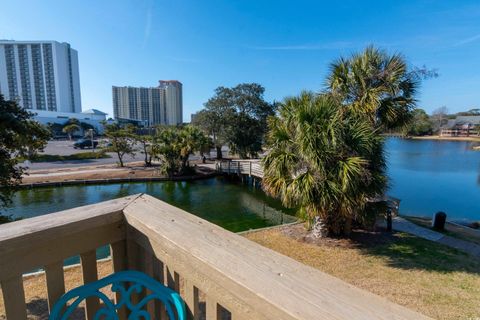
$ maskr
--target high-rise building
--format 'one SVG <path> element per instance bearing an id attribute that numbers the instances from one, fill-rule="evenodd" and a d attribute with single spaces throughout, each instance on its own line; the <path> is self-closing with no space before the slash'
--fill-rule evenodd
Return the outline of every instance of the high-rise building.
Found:
<path id="1" fill-rule="evenodd" d="M 160 81 L 159 87 L 124 87 L 112 86 L 112 94 L 114 117 L 117 120 L 129 120 L 138 121 L 149 126 L 158 124 L 165 125 L 172 125 L 181 124 L 183 111 L 182 102 L 182 84 L 178 81 Z"/>
<path id="2" fill-rule="evenodd" d="M 4 95 L 6 100 L 15 100 L 26 109 L 73 113 L 81 113 L 81 102 L 78 61 L 78 54 L 76 50 L 72 49 L 68 43 L 60 43 L 56 41 L 22 41 L 0 40 L 0 93 Z"/>
<path id="3" fill-rule="evenodd" d="M 166 108 L 166 116 L 167 124 L 179 124 L 183 122 L 183 108 L 182 87 L 182 83 L 176 80 L 159 80 L 159 88 L 164 88 L 165 92 Z"/>
<path id="4" fill-rule="evenodd" d="M 166 124 L 165 111 L 165 90 L 161 88 L 129 87 L 121 87 L 113 86 L 112 89 L 113 104 L 114 118 L 117 120 L 130 120 L 139 121 L 147 125 Z"/>

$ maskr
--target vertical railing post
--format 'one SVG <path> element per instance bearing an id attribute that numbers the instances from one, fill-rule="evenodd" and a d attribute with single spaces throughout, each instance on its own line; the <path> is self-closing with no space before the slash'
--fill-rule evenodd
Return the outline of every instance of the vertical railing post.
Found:
<path id="1" fill-rule="evenodd" d="M 83 278 L 83 283 L 86 284 L 98 280 L 97 266 L 96 261 L 96 250 L 92 250 L 87 252 L 80 254 L 81 259 L 81 263 Z M 96 297 L 90 297 L 86 299 L 85 310 L 86 320 L 93 320 L 96 313 L 99 307 L 99 299 Z"/>
<path id="2" fill-rule="evenodd" d="M 165 269 L 166 269 L 163 262 L 159 260 L 156 256 L 154 256 L 153 261 L 153 278 L 155 279 L 162 284 L 165 284 Z M 164 305 L 159 302 L 161 301 L 156 301 L 155 304 L 155 310 L 160 319 L 168 319 L 167 316 L 168 318 Z"/>
<path id="3" fill-rule="evenodd" d="M 154 273 L 153 254 L 149 251 L 145 250 L 144 259 L 145 260 L 144 264 L 145 268 L 141 271 L 144 271 L 148 276 L 153 277 Z M 155 320 L 155 301 L 152 300 L 147 303 L 147 311 L 153 320 L 154 318 Z M 148 296 L 152 294 L 151 290 L 147 289 L 146 291 L 146 295 Z"/>
<path id="4" fill-rule="evenodd" d="M 113 271 L 118 272 L 127 269 L 127 259 L 126 246 L 126 242 L 127 241 L 124 240 L 111 244 L 111 252 L 113 264 Z M 127 311 L 125 307 L 122 307 L 118 312 L 118 316 L 120 320 L 127 320 Z M 119 303 L 121 299 L 121 293 L 116 291 L 115 296 L 115 303 Z"/>
<path id="5" fill-rule="evenodd" d="M 64 274 L 63 265 L 63 260 L 45 266 L 46 285 L 47 287 L 48 304 L 49 312 L 51 312 L 53 307 L 56 302 L 65 292 Z"/>
<path id="6" fill-rule="evenodd" d="M 5 280 L 1 282 L 1 286 L 5 307 L 6 318 L 10 320 L 26 320 L 27 318 L 25 298 L 22 275 L 19 275 L 12 278 Z"/>
<path id="7" fill-rule="evenodd" d="M 211 320 L 220 320 L 221 318 L 221 309 L 216 300 L 207 296 L 206 301 L 206 319 Z"/>
<path id="8" fill-rule="evenodd" d="M 198 289 L 194 286 L 192 282 L 186 279 L 184 281 L 184 300 L 187 306 L 188 319 L 193 320 L 198 320 L 200 316 L 199 303 L 199 293 Z"/>

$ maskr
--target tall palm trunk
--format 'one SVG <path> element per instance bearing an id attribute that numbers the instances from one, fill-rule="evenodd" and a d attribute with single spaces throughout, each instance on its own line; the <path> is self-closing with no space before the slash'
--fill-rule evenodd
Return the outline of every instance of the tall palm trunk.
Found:
<path id="1" fill-rule="evenodd" d="M 328 227 L 324 220 L 319 216 L 315 216 L 313 226 L 311 232 L 311 236 L 314 238 L 323 238 L 328 236 Z"/>
<path id="2" fill-rule="evenodd" d="M 222 150 L 222 146 L 218 146 L 218 145 L 214 148 L 216 148 L 216 158 L 219 160 L 223 158 L 222 152 L 221 148 Z"/>
<path id="3" fill-rule="evenodd" d="M 186 169 L 188 166 L 188 160 L 189 156 L 188 155 L 183 157 L 182 156 L 181 165 L 181 173 L 185 175 Z"/>
<path id="4" fill-rule="evenodd" d="M 343 233 L 345 234 L 343 235 L 349 236 L 351 234 L 352 230 L 352 217 L 349 215 L 345 217 L 344 228 Z"/>

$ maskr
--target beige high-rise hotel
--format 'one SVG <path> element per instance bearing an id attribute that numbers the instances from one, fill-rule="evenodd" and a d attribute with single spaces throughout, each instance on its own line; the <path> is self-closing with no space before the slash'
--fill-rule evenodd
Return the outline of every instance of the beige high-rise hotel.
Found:
<path id="1" fill-rule="evenodd" d="M 141 122 L 148 126 L 157 125 L 173 125 L 182 124 L 183 118 L 182 83 L 176 80 L 159 80 L 159 87 L 123 87 L 113 86 L 112 91 L 114 118 L 117 120 L 132 120 Z"/>

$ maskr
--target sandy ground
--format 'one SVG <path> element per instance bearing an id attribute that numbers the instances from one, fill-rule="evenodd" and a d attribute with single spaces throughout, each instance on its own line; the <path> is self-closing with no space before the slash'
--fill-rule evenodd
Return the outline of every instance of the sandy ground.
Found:
<path id="1" fill-rule="evenodd" d="M 453 141 L 463 141 L 480 142 L 480 137 L 478 136 L 462 137 L 458 137 L 438 136 L 419 136 L 417 137 L 411 137 L 411 139 L 418 140 L 434 140 Z"/>
<path id="2" fill-rule="evenodd" d="M 22 184 L 27 184 L 47 182 L 61 182 L 75 180 L 107 179 L 116 178 L 139 178 L 162 177 L 158 167 L 147 167 L 143 166 L 143 162 L 137 162 L 133 163 L 129 163 L 128 166 L 122 168 L 114 165 L 90 166 L 71 168 L 40 170 L 32 170 L 28 171 L 28 175 L 24 175 L 22 179 Z M 212 172 L 205 167 L 197 169 L 198 174 L 207 174 Z"/>
<path id="3" fill-rule="evenodd" d="M 28 320 L 48 320 L 48 311 L 47 296 L 44 273 L 41 273 L 31 276 L 24 277 L 24 287 L 27 305 Z M 64 274 L 66 291 L 70 290 L 78 286 L 83 283 L 81 269 L 78 265 L 74 267 L 66 267 Z M 107 260 L 108 261 L 98 262 L 97 265 L 99 278 L 105 277 L 113 272 L 111 261 Z M 0 291 L 0 319 L 6 319 L 2 293 Z M 74 314 L 73 319 L 84 319 L 84 315 L 83 308 L 78 308 Z M 105 290 L 104 293 L 109 294 Z"/>

